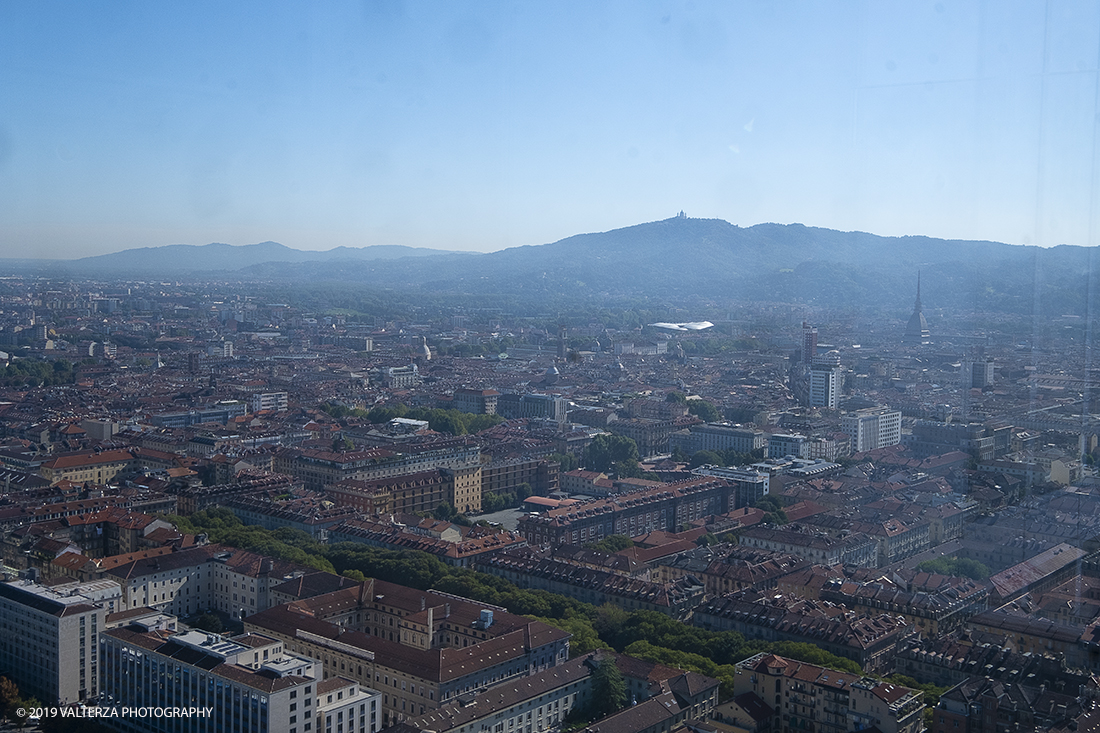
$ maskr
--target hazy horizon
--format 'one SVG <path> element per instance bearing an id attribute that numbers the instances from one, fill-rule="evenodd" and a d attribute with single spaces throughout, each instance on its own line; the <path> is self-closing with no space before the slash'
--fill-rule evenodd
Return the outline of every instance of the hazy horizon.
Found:
<path id="1" fill-rule="evenodd" d="M 0 236 L 4 256 L 70 259 L 143 247 L 274 241 L 301 250 L 390 245 L 484 252 L 554 242 L 576 234 L 606 231 L 673 216 L 675 212 L 747 226 L 769 221 L 875 234 L 1042 245 L 1096 245 L 1098 204 L 1096 135 L 1100 7 L 1076 3 L 926 2 L 898 4 L 811 2 L 484 3 L 377 1 L 302 6 L 290 3 L 83 6 L 58 1 L 0 7 L 0 93 L 15 103 L 0 113 Z"/>
<path id="2" fill-rule="evenodd" d="M 336 245 L 332 247 L 308 249 L 294 246 L 271 239 L 254 242 L 209 242 L 199 243 L 171 242 L 163 244 L 128 247 L 86 255 L 52 258 L 20 257 L 11 257 L 0 255 L 0 259 L 52 259 L 64 261 L 114 254 L 130 250 L 180 246 L 189 247 L 202 247 L 214 245 L 222 245 L 240 248 L 265 244 L 281 245 L 291 249 L 304 252 L 325 252 L 341 248 L 363 248 L 375 246 L 405 246 L 415 249 L 437 250 L 441 252 L 448 252 L 478 254 L 488 254 L 514 248 L 550 244 L 575 236 L 590 234 L 601 234 L 665 220 L 655 219 L 650 221 L 627 224 L 600 232 L 578 232 L 554 241 L 514 245 L 493 250 L 448 250 L 444 248 L 413 245 L 398 245 L 376 244 L 353 247 L 346 245 Z M 758 222 L 754 224 L 737 224 L 733 222 L 726 222 L 745 229 L 770 224 L 781 226 L 804 226 L 808 228 L 825 228 L 802 222 Z M 919 233 L 895 235 L 880 235 L 875 232 L 862 232 L 858 230 L 851 230 L 843 233 L 860 233 L 886 237 L 928 237 Z M 954 241 L 995 241 L 985 240 L 935 237 L 934 239 L 950 239 Z M 1015 246 L 1035 246 L 1033 245 L 1011 245 Z M 686 218 L 703 218 L 689 216 Z M 668 219 L 675 217 L 664 217 Z"/>

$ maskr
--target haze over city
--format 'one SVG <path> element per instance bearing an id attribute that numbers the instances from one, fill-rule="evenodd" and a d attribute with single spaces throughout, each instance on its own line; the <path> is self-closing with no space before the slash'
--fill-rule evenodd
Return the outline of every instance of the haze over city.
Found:
<path id="1" fill-rule="evenodd" d="M 0 2 L 0 731 L 181 733 L 1100 733 L 1100 367 L 1097 363 L 1100 3 L 1037 2 L 254 2 L 118 3 Z"/>
<path id="2" fill-rule="evenodd" d="M 146 246 L 274 241 L 299 249 L 395 244 L 453 250 L 490 251 L 666 218 L 677 211 L 743 225 L 798 222 L 837 230 L 1037 244 L 1096 244 L 1095 124 L 1100 7 L 1077 2 L 735 3 L 470 3 L 412 2 L 112 4 L 6 3 L 0 11 L 0 119 L 0 236 L 6 256 L 71 258 Z"/>

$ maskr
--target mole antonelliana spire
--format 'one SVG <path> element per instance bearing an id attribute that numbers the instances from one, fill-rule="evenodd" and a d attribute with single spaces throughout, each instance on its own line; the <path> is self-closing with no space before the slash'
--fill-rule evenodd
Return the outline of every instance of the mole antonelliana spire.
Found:
<path id="1" fill-rule="evenodd" d="M 920 272 L 918 271 L 917 291 L 913 313 L 908 322 L 903 338 L 903 342 L 907 345 L 920 345 L 930 343 L 930 334 L 927 323 L 922 311 L 922 305 L 920 293 Z"/>

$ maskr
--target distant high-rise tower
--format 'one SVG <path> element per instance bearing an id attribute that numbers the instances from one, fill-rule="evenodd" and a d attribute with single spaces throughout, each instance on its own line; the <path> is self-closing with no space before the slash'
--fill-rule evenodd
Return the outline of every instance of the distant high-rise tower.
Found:
<path id="1" fill-rule="evenodd" d="M 914 307 L 914 311 L 908 322 L 903 338 L 903 342 L 907 345 L 920 345 L 930 343 L 930 332 L 925 318 L 922 311 L 922 306 L 920 294 L 920 274 L 918 270 L 917 294 Z"/>
<path id="2" fill-rule="evenodd" d="M 813 360 L 817 353 L 818 332 L 816 327 L 811 326 L 805 321 L 802 322 L 802 362 L 806 365 L 812 364 Z"/>
<path id="3" fill-rule="evenodd" d="M 566 329 L 564 325 L 559 324 L 558 331 L 558 359 L 564 360 L 567 354 L 566 345 Z"/>
<path id="4" fill-rule="evenodd" d="M 970 364 L 970 387 L 975 388 L 983 388 L 993 383 L 994 379 L 995 367 L 993 358 L 986 358 L 975 361 Z"/>
<path id="5" fill-rule="evenodd" d="M 839 351 L 833 350 L 814 359 L 810 372 L 809 395 L 809 407 L 823 407 L 829 409 L 838 409 L 839 399 L 843 384 L 843 374 Z"/>

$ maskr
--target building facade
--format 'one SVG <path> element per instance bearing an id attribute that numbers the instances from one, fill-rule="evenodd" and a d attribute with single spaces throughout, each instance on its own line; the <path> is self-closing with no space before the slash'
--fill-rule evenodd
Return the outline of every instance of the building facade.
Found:
<path id="1" fill-rule="evenodd" d="M 676 531 L 680 526 L 709 515 L 722 514 L 737 508 L 738 487 L 725 479 L 703 476 L 696 479 L 667 484 L 654 488 L 622 494 L 614 497 L 565 506 L 542 513 L 523 515 L 518 522 L 518 532 L 532 545 L 587 544 L 612 534 L 636 535 L 657 530 Z"/>
<path id="2" fill-rule="evenodd" d="M 280 412 L 284 412 L 288 410 L 288 392 L 265 392 L 253 394 L 251 398 L 251 406 L 252 412 L 258 412 L 266 410 Z"/>
<path id="3" fill-rule="evenodd" d="M 809 406 L 831 409 L 837 409 L 841 390 L 843 386 L 839 352 L 834 350 L 815 358 L 811 366 L 809 376 Z"/>
<path id="4" fill-rule="evenodd" d="M 461 412 L 477 414 L 497 414 L 497 401 L 500 393 L 492 389 L 477 390 L 466 388 L 455 389 L 453 400 L 453 408 Z"/>
<path id="5" fill-rule="evenodd" d="M 121 716 L 110 721 L 115 728 L 128 732 L 189 733 L 244 731 L 251 733 L 324 733 L 337 731 L 373 733 L 379 729 L 379 693 L 343 676 L 325 679 L 316 660 L 289 654 L 280 640 L 254 633 L 228 637 L 194 631 L 170 634 L 133 625 L 104 632 L 100 643 L 104 681 L 104 701 L 115 707 L 140 708 L 146 707 L 198 709 L 204 713 L 188 717 Z"/>
<path id="6" fill-rule="evenodd" d="M 860 453 L 901 443 L 901 411 L 887 408 L 869 408 L 844 415 L 841 419 L 841 430 L 850 437 L 850 453 Z"/>
<path id="7" fill-rule="evenodd" d="M 773 654 L 761 653 L 740 662 L 735 667 L 734 691 L 736 696 L 753 695 L 773 710 L 770 729 L 774 733 L 790 733 L 794 731 L 818 731 L 822 733 L 844 733 L 866 729 L 876 729 L 884 733 L 920 733 L 923 729 L 924 700 L 921 691 L 875 679 L 842 672 L 783 658 Z"/>
<path id="8" fill-rule="evenodd" d="M 0 668 L 17 684 L 24 695 L 34 696 L 47 705 L 76 703 L 96 697 L 100 688 L 97 651 L 99 635 L 104 631 L 106 615 L 114 610 L 120 595 L 118 584 L 109 582 L 74 583 L 58 588 L 43 586 L 29 580 L 0 583 Z"/>

